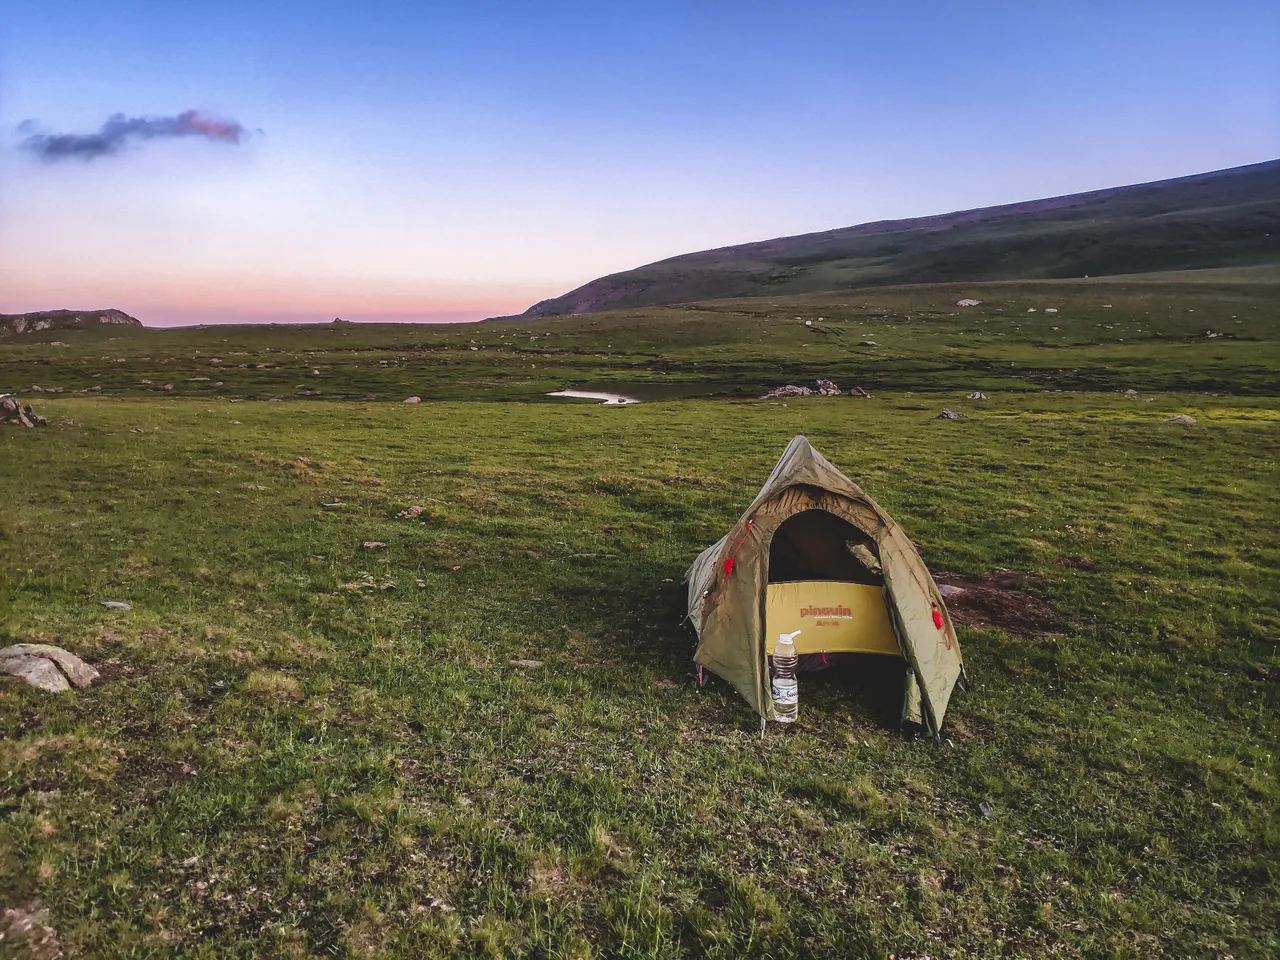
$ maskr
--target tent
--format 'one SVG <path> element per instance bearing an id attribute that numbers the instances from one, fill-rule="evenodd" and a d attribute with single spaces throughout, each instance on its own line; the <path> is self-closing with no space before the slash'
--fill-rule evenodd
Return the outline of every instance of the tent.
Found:
<path id="1" fill-rule="evenodd" d="M 937 736 L 954 687 L 965 669 L 955 630 L 938 589 L 913 543 L 880 506 L 813 448 L 804 436 L 794 437 L 755 500 L 727 534 L 697 557 L 687 573 L 689 617 L 699 637 L 694 661 L 728 681 L 765 720 L 772 718 L 768 657 L 779 632 L 789 632 L 803 620 L 802 634 L 795 642 L 803 667 L 834 655 L 897 655 L 906 662 L 902 720 L 922 724 Z"/>

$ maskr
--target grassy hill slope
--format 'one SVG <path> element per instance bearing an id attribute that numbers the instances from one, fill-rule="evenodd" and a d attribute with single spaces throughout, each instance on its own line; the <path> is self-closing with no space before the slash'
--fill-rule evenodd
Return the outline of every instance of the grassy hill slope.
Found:
<path id="1" fill-rule="evenodd" d="M 689 302 L 730 297 L 774 296 L 892 284 L 1097 276 L 1157 271 L 1280 263 L 1280 160 L 1189 177 L 917 219 L 881 222 L 688 254 L 597 279 L 560 297 L 537 303 L 525 316 L 546 316 Z"/>

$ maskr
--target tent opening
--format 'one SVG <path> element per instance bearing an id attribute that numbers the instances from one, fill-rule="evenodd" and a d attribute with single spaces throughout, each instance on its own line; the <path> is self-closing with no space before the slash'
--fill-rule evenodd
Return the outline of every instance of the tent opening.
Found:
<path id="1" fill-rule="evenodd" d="M 796 514 L 783 522 L 774 533 L 770 547 L 768 583 L 784 583 L 806 581 L 833 581 L 883 586 L 883 577 L 868 564 L 868 558 L 878 567 L 875 541 L 846 520 L 822 510 L 808 510 Z"/>
<path id="2" fill-rule="evenodd" d="M 795 641 L 801 671 L 817 671 L 839 666 L 842 673 L 863 674 L 873 688 L 889 677 L 901 690 L 901 663 L 897 640 L 886 609 L 875 541 L 846 520 L 824 510 L 806 510 L 780 523 L 771 540 L 766 605 L 766 648 L 770 655 L 780 633 L 801 632 Z M 868 661 L 891 660 L 896 662 L 882 666 Z"/>

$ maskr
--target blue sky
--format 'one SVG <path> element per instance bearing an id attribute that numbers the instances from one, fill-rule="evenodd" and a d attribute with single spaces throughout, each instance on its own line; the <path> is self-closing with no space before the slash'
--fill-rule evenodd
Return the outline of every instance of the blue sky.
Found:
<path id="1" fill-rule="evenodd" d="M 260 319 L 462 319 L 515 310 L 609 272 L 691 250 L 881 219 L 920 215 L 1198 172 L 1280 157 L 1280 3 L 1178 3 L 546 3 L 40 2 L 0 1 L 0 310 L 117 305 L 151 323 Z M 146 141 L 92 161 L 43 162 L 21 146 L 23 120 L 51 132 L 91 133 L 112 115 L 173 116 L 190 109 L 240 122 L 253 133 L 239 145 L 190 138 Z"/>

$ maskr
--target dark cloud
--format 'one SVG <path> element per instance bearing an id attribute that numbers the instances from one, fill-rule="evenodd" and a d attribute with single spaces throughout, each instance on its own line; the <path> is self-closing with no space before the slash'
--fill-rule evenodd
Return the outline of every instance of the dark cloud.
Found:
<path id="1" fill-rule="evenodd" d="M 128 141 L 193 136 L 237 145 L 249 134 L 239 122 L 211 119 L 192 109 L 171 117 L 128 117 L 123 114 L 117 114 L 108 119 L 98 132 L 86 134 L 48 133 L 33 133 L 22 140 L 22 147 L 44 160 L 51 162 L 71 158 L 78 158 L 86 161 L 118 153 Z M 19 126 L 19 132 L 29 132 L 33 126 L 30 120 Z"/>

